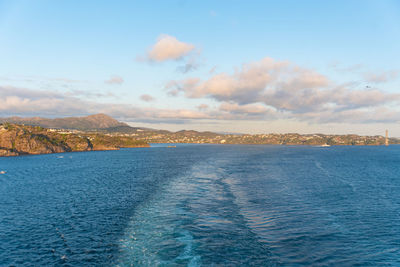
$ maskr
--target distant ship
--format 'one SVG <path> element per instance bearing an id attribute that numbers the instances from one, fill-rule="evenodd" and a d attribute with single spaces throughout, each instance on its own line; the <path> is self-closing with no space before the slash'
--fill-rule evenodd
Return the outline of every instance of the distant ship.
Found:
<path id="1" fill-rule="evenodd" d="M 168 146 L 166 147 L 168 148 L 176 148 L 176 145 L 170 145 Z"/>

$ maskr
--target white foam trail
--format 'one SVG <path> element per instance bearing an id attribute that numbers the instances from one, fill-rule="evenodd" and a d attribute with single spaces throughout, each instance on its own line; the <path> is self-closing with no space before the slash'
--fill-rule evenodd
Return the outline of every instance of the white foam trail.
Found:
<path id="1" fill-rule="evenodd" d="M 144 265 L 149 266 L 182 264 L 182 261 L 186 261 L 188 266 L 201 266 L 201 257 L 198 255 L 194 255 L 194 246 L 193 237 L 189 231 L 183 228 L 182 222 L 179 219 L 181 215 L 189 213 L 179 207 L 181 199 L 176 197 L 185 189 L 182 185 L 182 181 L 188 177 L 179 177 L 167 184 L 161 189 L 161 193 L 154 196 L 154 198 L 140 205 L 133 216 L 125 232 L 124 236 L 120 241 L 120 255 L 118 262 L 118 266 L 133 265 Z M 166 247 L 171 247 L 174 255 L 178 249 L 180 251 L 179 256 L 167 260 L 163 259 L 162 250 L 166 250 Z"/>

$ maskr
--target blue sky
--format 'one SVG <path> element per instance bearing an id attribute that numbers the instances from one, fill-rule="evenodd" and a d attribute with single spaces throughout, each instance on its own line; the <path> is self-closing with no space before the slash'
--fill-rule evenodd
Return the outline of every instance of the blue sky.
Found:
<path id="1" fill-rule="evenodd" d="M 103 112 L 134 125 L 175 130 L 186 129 L 243 132 L 316 132 L 380 134 L 388 127 L 392 134 L 400 136 L 399 84 L 400 56 L 400 1 L 172 1 L 0 1 L 0 116 L 44 116 L 48 117 L 77 116 Z M 189 71 L 183 73 L 185 65 Z"/>

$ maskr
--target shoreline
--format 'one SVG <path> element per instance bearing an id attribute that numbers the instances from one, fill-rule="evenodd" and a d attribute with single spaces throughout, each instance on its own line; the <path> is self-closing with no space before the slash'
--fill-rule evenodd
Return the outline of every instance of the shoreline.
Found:
<path id="1" fill-rule="evenodd" d="M 89 152 L 104 151 L 117 151 L 126 148 L 147 148 L 151 147 L 149 144 L 148 146 L 144 146 L 126 147 L 121 147 L 114 149 L 98 149 L 88 150 L 70 151 L 59 152 L 41 153 L 35 153 L 19 152 L 17 152 L 22 154 L 16 155 L 0 155 L 0 158 L 13 157 L 29 156 L 46 155 L 58 154 L 73 153 Z"/>
<path id="2" fill-rule="evenodd" d="M 291 147 L 311 147 L 320 148 L 341 147 L 385 147 L 385 145 L 377 145 L 373 144 L 369 145 L 330 145 L 329 147 L 325 146 L 318 145 L 298 144 L 258 144 L 230 144 L 208 143 L 151 143 L 154 144 L 165 144 L 165 145 L 169 144 L 180 145 L 178 144 L 185 145 L 206 145 L 229 146 L 275 146 L 284 147 L 282 146 Z M 17 157 L 29 156 L 44 155 L 56 154 L 75 153 L 87 152 L 106 151 L 117 151 L 122 149 L 133 148 L 167 148 L 167 146 L 154 147 L 150 145 L 145 146 L 125 147 L 120 147 L 116 149 L 99 149 L 79 151 L 67 151 L 61 152 L 39 153 L 22 153 L 18 155 L 0 155 L 0 158 Z M 392 144 L 391 146 L 396 146 L 396 144 Z M 176 148 L 178 147 L 173 147 Z"/>

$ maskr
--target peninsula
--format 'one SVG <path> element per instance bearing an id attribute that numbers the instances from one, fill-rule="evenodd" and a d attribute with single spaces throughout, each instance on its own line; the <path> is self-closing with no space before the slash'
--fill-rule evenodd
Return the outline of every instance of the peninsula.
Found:
<path id="1" fill-rule="evenodd" d="M 124 136 L 112 136 L 96 133 L 89 133 L 85 134 L 79 133 L 72 133 L 68 131 L 57 131 L 53 129 L 49 129 L 38 126 L 31 126 L 8 123 L 0 124 L 0 156 L 13 156 L 35 154 L 42 154 L 68 152 L 103 150 L 117 150 L 123 147 L 147 147 L 150 145 L 142 140 L 136 140 L 135 138 Z"/>

